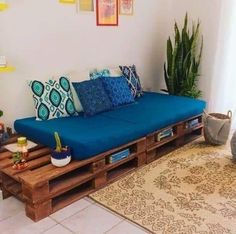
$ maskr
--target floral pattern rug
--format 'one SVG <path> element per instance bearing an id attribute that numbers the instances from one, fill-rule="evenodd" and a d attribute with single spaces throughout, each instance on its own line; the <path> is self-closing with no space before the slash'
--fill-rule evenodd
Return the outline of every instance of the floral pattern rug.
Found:
<path id="1" fill-rule="evenodd" d="M 236 233 L 236 165 L 232 160 L 229 146 L 214 147 L 207 145 L 200 139 L 153 162 L 137 170 L 116 182 L 96 192 L 90 196 L 94 200 L 153 233 L 188 234 L 196 233 L 201 234 L 215 234 Z"/>

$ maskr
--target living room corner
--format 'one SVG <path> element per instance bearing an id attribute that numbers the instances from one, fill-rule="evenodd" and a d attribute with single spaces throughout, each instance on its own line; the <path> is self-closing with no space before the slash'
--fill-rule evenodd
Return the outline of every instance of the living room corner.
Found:
<path id="1" fill-rule="evenodd" d="M 235 1 L 173 0 L 30 0 L 0 0 L 0 232 L 6 234 L 36 233 L 124 234 L 145 234 L 152 233 L 163 234 L 212 233 L 219 234 L 236 233 L 235 217 L 236 207 L 236 113 L 236 97 L 234 89 L 234 71 L 236 30 Z"/>

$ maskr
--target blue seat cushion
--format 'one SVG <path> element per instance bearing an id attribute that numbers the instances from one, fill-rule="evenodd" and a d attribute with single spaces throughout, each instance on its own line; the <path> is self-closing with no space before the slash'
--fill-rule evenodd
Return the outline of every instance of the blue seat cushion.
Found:
<path id="1" fill-rule="evenodd" d="M 193 116 L 198 115 L 202 113 L 206 106 L 205 101 L 193 99 L 192 98 L 176 96 L 156 93 L 146 92 L 143 97 L 137 98 L 135 103 L 128 105 L 124 106 L 121 108 L 117 108 L 111 111 L 102 113 L 103 117 L 109 117 L 109 118 L 122 120 L 137 125 L 140 130 L 145 134 L 150 133 L 154 131 L 187 119 Z"/>
<path id="2" fill-rule="evenodd" d="M 159 129 L 202 113 L 205 107 L 206 103 L 203 101 L 182 97 L 172 96 L 154 93 L 145 93 L 142 97 L 136 99 L 136 102 L 125 106 L 118 107 L 111 111 L 102 113 L 89 118 L 85 118 L 80 116 L 74 117 L 69 117 L 49 120 L 43 122 L 39 121 L 35 121 L 35 118 L 29 118 L 16 120 L 14 125 L 17 132 L 38 143 L 40 143 L 53 148 L 55 147 L 54 132 L 57 131 L 61 137 L 62 143 L 64 145 L 70 146 L 72 149 L 72 154 L 73 158 L 78 160 L 85 159 L 140 138 Z"/>
<path id="3" fill-rule="evenodd" d="M 79 160 L 86 159 L 103 152 L 127 143 L 134 140 L 141 135 L 136 125 L 121 121 L 112 119 L 98 115 L 88 118 L 81 117 L 81 116 L 65 118 L 55 119 L 43 122 L 35 121 L 35 118 L 28 118 L 16 120 L 14 125 L 17 132 L 22 134 L 33 141 L 54 148 L 55 146 L 54 132 L 57 131 L 59 134 L 63 145 L 69 146 L 72 150 L 72 158 Z"/>
<path id="4" fill-rule="evenodd" d="M 84 112 L 86 116 L 91 116 L 97 114 L 101 112 L 110 110 L 112 108 L 112 104 L 110 100 L 108 95 L 105 90 L 102 82 L 101 79 L 97 79 L 93 80 L 85 81 L 77 83 L 72 83 L 78 96 L 83 108 Z"/>
<path id="5" fill-rule="evenodd" d="M 134 102 L 134 98 L 128 85 L 126 78 L 122 77 L 102 77 L 101 79 L 103 83 L 105 89 L 113 105 L 113 107 L 115 107 L 126 104 Z"/>

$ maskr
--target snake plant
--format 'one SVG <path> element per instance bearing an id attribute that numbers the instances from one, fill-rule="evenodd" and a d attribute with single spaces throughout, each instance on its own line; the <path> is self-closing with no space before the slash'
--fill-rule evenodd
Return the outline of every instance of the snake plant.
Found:
<path id="1" fill-rule="evenodd" d="M 173 43 L 170 37 L 167 41 L 167 61 L 164 65 L 164 73 L 167 90 L 166 90 L 169 94 L 183 96 L 188 96 L 193 98 L 197 98 L 201 96 L 201 92 L 198 88 L 197 84 L 199 75 L 199 68 L 202 54 L 203 44 L 203 36 L 199 42 L 200 26 L 199 20 L 196 27 L 193 22 L 191 33 L 188 26 L 188 14 L 186 14 L 183 28 L 180 33 L 180 31 L 178 26 L 176 22 L 174 27 L 175 33 L 175 37 Z"/>
<path id="2" fill-rule="evenodd" d="M 56 143 L 56 147 L 55 151 L 58 152 L 62 152 L 62 146 L 60 138 L 58 133 L 56 132 L 54 132 L 54 135 Z"/>

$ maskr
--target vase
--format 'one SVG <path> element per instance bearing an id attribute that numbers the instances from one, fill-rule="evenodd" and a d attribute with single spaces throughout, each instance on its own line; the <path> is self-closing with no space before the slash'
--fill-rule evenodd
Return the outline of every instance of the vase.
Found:
<path id="1" fill-rule="evenodd" d="M 70 148 L 63 148 L 61 152 L 58 152 L 54 150 L 51 153 L 51 162 L 54 166 L 59 167 L 63 167 L 69 164 L 71 160 L 71 152 Z"/>

